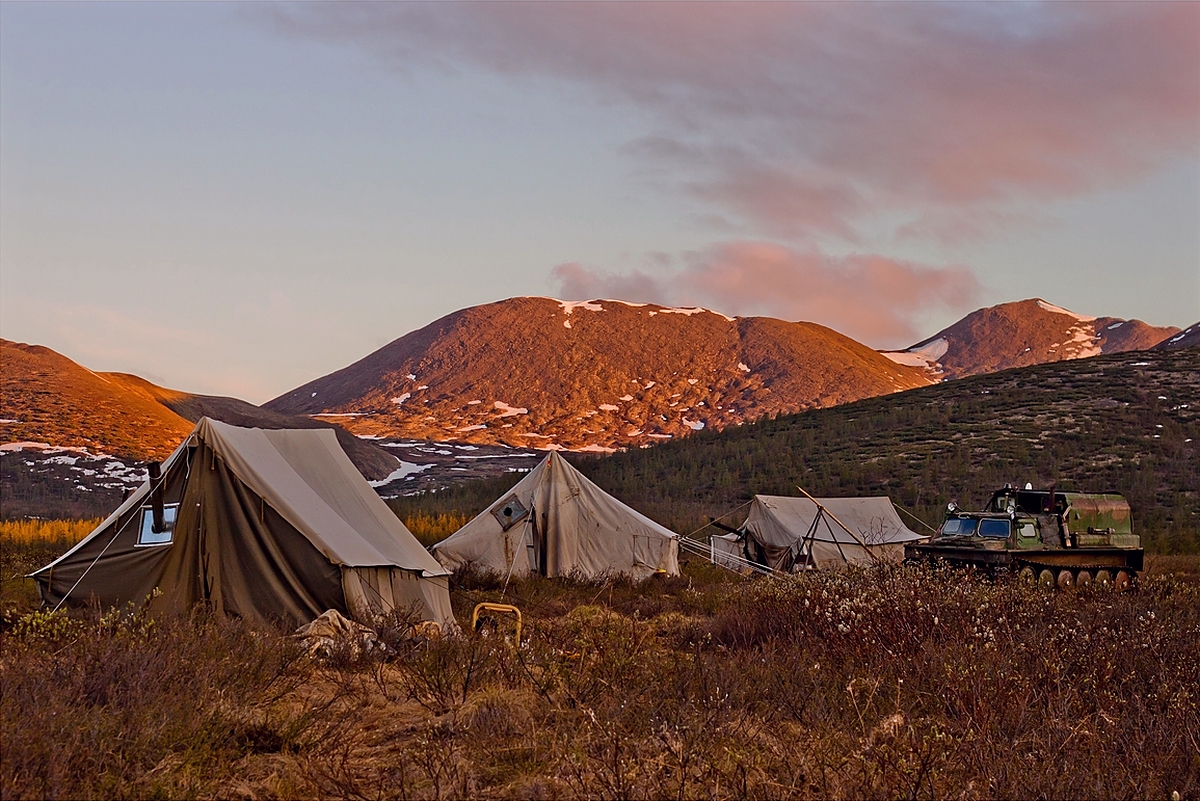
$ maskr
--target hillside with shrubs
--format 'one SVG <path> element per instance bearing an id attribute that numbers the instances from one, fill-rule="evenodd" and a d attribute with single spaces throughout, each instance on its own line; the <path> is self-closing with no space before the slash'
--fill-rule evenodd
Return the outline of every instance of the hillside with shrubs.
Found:
<path id="1" fill-rule="evenodd" d="M 1136 530 L 1151 553 L 1200 553 L 1200 347 L 1110 355 L 1009 370 L 736 427 L 720 432 L 700 432 L 686 439 L 604 457 L 570 456 L 582 471 L 615 496 L 682 534 L 698 530 L 714 516 L 736 526 L 744 520 L 745 506 L 754 494 L 797 495 L 797 485 L 817 496 L 884 495 L 931 526 L 937 524 L 948 501 L 979 509 L 1005 483 L 1086 491 L 1117 490 L 1130 500 Z M 514 476 L 391 501 L 402 517 L 419 512 L 474 515 L 520 477 Z M 915 530 L 925 529 L 905 516 Z"/>

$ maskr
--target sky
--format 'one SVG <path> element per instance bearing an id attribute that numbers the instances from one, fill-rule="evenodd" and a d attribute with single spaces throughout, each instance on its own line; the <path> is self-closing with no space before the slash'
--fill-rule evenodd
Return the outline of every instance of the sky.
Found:
<path id="1" fill-rule="evenodd" d="M 131 372 L 172 388 L 264 402 L 460 308 L 523 295 L 646 301 L 822 323 L 875 348 L 905 348 L 980 307 L 1037 296 L 1080 313 L 1183 326 L 1200 321 L 1200 3 L 301 3 L 1 3 L 0 8 L 0 337 L 51 347 L 92 369 Z"/>

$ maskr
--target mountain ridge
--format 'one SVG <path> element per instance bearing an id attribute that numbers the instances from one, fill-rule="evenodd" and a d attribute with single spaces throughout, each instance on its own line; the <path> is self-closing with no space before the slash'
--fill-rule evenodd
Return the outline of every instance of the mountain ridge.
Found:
<path id="1" fill-rule="evenodd" d="M 924 386 L 1009 362 L 989 362 L 985 354 L 951 354 L 948 340 L 939 359 L 914 358 L 913 352 L 876 352 L 823 326 L 764 318 L 736 318 L 707 310 L 612 301 L 563 301 L 547 298 L 517 298 L 459 310 L 400 338 L 339 371 L 317 379 L 261 407 L 233 398 L 199 395 L 162 387 L 132 374 L 93 371 L 46 347 L 1 340 L 0 453 L 14 456 L 5 460 L 6 514 L 12 511 L 12 481 L 25 482 L 21 491 L 36 515 L 38 493 L 63 498 L 62 486 L 82 500 L 87 492 L 117 493 L 144 474 L 142 463 L 169 454 L 201 416 L 258 427 L 330 427 L 362 473 L 390 494 L 431 488 L 466 477 L 521 470 L 540 448 L 603 452 L 639 447 L 758 420 Z M 1033 299 L 979 310 L 913 347 L 919 350 L 965 327 L 991 349 L 1052 359 L 1083 356 L 1096 349 L 1151 345 L 1162 350 L 1195 345 L 1200 323 L 1184 331 L 1114 318 L 1091 318 Z M 1032 338 L 1022 332 L 1039 319 L 1058 323 Z M 18 463 L 42 477 L 15 477 Z M 986 335 L 1000 325 L 1008 339 Z M 79 508 L 102 506 L 98 496 Z M 895 364 L 898 355 L 914 365 Z"/>
<path id="2" fill-rule="evenodd" d="M 1037 298 L 984 307 L 970 313 L 958 321 L 903 351 L 884 352 L 902 364 L 926 369 L 937 379 L 951 379 L 1014 368 L 1112 353 L 1150 349 L 1178 333 L 1180 329 L 1172 326 L 1152 326 L 1140 320 L 1081 315 Z"/>
<path id="3" fill-rule="evenodd" d="M 931 380 L 920 370 L 901 365 L 825 326 L 757 317 L 734 318 L 700 308 L 684 309 L 603 299 L 577 302 L 537 297 L 518 297 L 457 311 L 396 340 L 340 370 L 307 383 L 263 405 L 285 413 L 329 416 L 361 436 L 400 437 L 608 451 L 676 437 L 700 430 L 927 385 Z"/>

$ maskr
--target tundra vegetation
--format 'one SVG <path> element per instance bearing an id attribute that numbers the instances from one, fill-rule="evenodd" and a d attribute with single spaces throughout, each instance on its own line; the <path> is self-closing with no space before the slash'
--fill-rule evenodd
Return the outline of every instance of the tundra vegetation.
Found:
<path id="1" fill-rule="evenodd" d="M 379 622 L 387 651 L 340 647 L 316 660 L 288 632 L 206 614 L 153 617 L 130 609 L 38 612 L 25 581 L 8 582 L 0 628 L 0 795 L 7 799 L 131 797 L 358 798 L 1109 797 L 1194 797 L 1200 790 L 1200 557 L 1157 556 L 1133 593 L 1054 592 L 937 569 L 892 566 L 790 577 L 740 577 L 694 559 L 680 576 L 645 581 L 515 578 L 509 583 L 464 571 L 454 577 L 456 614 L 465 623 L 477 601 L 517 603 L 526 615 L 521 642 L 514 645 L 502 620 L 491 635 L 413 641 L 405 614 Z M 26 524 L 2 528 L 6 579 L 64 532 Z"/>

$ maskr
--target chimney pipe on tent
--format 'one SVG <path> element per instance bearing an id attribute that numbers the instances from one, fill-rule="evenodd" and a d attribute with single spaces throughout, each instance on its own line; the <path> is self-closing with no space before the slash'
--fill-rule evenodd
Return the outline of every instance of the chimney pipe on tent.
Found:
<path id="1" fill-rule="evenodd" d="M 147 464 L 151 491 L 152 513 L 153 517 L 152 528 L 153 533 L 161 533 L 165 531 L 164 510 L 162 491 L 161 469 L 159 461 L 152 461 Z"/>

